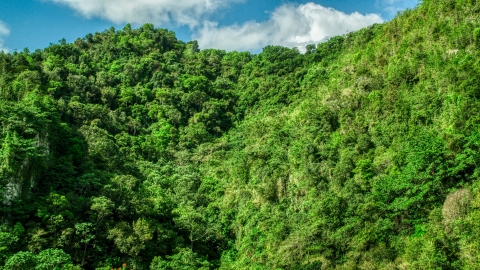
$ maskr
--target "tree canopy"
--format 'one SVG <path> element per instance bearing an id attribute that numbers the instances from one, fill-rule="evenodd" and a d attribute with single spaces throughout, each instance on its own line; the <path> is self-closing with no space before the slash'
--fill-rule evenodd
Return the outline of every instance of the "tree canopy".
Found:
<path id="1" fill-rule="evenodd" d="M 147 24 L 139 28 L 109 29 L 68 43 L 63 40 L 42 50 L 0 53 L 0 269 L 304 269 L 476 269 L 480 263 L 480 116 L 480 0 L 425 0 L 414 9 L 403 11 L 393 20 L 308 46 L 305 54 L 296 49 L 267 45 L 260 54 L 199 48 L 196 41 L 182 42 L 170 31 Z"/>

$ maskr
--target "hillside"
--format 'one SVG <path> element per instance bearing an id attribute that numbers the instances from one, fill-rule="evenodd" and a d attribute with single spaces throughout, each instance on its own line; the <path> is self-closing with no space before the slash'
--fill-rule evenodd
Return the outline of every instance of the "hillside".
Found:
<path id="1" fill-rule="evenodd" d="M 138 29 L 126 28 L 90 34 L 70 44 L 63 40 L 43 50 L 0 53 L 0 269 L 96 269 L 127 268 L 142 269 L 477 269 L 480 262 L 480 123 L 480 0 L 424 0 L 416 9 L 404 11 L 391 21 L 332 38 L 328 42 L 308 46 L 305 55 L 294 49 L 268 45 L 260 54 L 199 49 L 196 41 L 185 43 L 176 39 L 173 32 L 147 24 Z"/>

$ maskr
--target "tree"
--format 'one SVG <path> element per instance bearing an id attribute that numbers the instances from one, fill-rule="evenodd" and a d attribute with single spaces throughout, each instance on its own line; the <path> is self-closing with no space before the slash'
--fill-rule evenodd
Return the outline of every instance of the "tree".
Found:
<path id="1" fill-rule="evenodd" d="M 175 255 L 171 256 L 167 256 L 167 260 L 163 259 L 160 257 L 155 257 L 150 267 L 151 270 L 172 270 L 176 269 L 181 270 L 194 270 L 192 269 L 206 270 L 210 269 L 211 265 L 208 261 L 200 257 L 194 252 L 191 249 L 185 248 L 183 249 L 179 249 Z"/>
<path id="2" fill-rule="evenodd" d="M 42 251 L 36 256 L 37 264 L 35 269 L 40 270 L 57 270 L 64 269 L 73 268 L 71 257 L 62 250 L 60 249 L 47 249 Z"/>
<path id="3" fill-rule="evenodd" d="M 7 270 L 18 270 L 31 269 L 35 269 L 35 268 L 37 264 L 37 260 L 36 256 L 32 253 L 27 251 L 27 252 L 20 251 L 12 256 L 8 258 L 8 259 L 5 264 L 4 269 Z"/>

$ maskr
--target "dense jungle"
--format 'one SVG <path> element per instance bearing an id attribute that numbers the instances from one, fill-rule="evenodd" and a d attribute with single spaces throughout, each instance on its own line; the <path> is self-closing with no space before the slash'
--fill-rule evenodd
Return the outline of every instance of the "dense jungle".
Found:
<path id="1" fill-rule="evenodd" d="M 260 54 L 199 48 L 197 41 L 185 42 L 178 40 L 173 32 L 146 24 L 135 30 L 128 23 L 122 30 L 110 29 L 80 38 L 69 44 L 64 39 L 41 50 L 0 53 L 0 269 L 167 269 L 475 269 L 480 269 L 480 69 L 480 0 L 424 0 L 415 8 L 399 13 L 393 20 L 307 46 L 305 50 L 267 45 Z"/>

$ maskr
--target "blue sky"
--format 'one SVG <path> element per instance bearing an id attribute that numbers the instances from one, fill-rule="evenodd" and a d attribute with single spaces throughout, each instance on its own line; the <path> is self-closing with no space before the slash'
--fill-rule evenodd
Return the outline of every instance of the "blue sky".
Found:
<path id="1" fill-rule="evenodd" d="M 0 2 L 0 48 L 7 51 L 22 50 L 27 47 L 32 51 L 36 49 L 43 48 L 64 38 L 70 42 L 89 33 L 101 32 L 113 26 L 120 30 L 127 22 L 136 28 L 144 23 L 152 23 L 157 27 L 168 28 L 176 32 L 178 38 L 185 41 L 193 39 L 198 40 L 201 48 L 215 48 L 229 50 L 248 50 L 256 53 L 268 44 L 302 48 L 307 44 L 322 42 L 332 36 L 342 34 L 348 31 L 354 31 L 371 24 L 391 20 L 399 10 L 416 7 L 417 0 L 359 0 L 355 1 L 339 0 L 294 1 L 278 0 L 261 1 L 257 0 L 6 0 Z"/>

